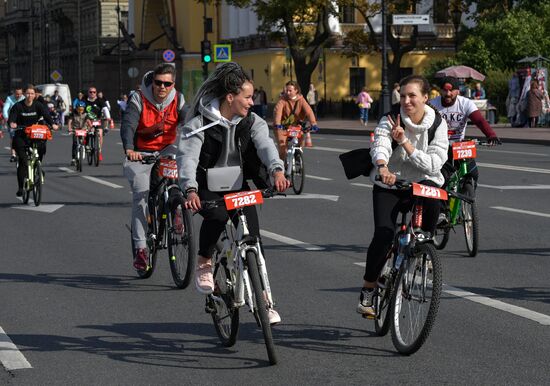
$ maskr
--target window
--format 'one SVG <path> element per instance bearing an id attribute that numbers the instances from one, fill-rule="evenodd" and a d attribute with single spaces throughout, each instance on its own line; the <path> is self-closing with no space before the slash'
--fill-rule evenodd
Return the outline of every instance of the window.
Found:
<path id="1" fill-rule="evenodd" d="M 355 96 L 360 93 L 363 87 L 365 86 L 366 82 L 365 72 L 365 68 L 361 67 L 350 67 L 350 95 Z"/>
<path id="2" fill-rule="evenodd" d="M 445 24 L 450 22 L 449 17 L 449 0 L 433 0 L 433 17 L 434 23 Z"/>
<path id="3" fill-rule="evenodd" d="M 355 23 L 355 10 L 354 6 L 348 5 L 343 5 L 345 6 L 340 6 L 339 11 L 339 19 L 341 23 Z"/>

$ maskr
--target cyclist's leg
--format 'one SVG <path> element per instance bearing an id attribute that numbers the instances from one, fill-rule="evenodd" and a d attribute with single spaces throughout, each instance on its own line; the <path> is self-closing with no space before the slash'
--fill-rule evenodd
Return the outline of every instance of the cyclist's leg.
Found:
<path id="1" fill-rule="evenodd" d="M 279 152 L 279 156 L 284 162 L 286 158 L 287 144 L 286 145 L 287 138 L 285 134 L 284 130 L 281 130 L 274 128 L 273 131 L 275 139 Z"/>
<path id="2" fill-rule="evenodd" d="M 23 130 L 18 130 L 13 139 L 13 147 L 19 160 L 17 169 L 18 191 L 21 191 L 23 188 L 24 180 L 27 176 L 28 160 L 25 148 L 29 144 L 24 134 Z"/>
<path id="3" fill-rule="evenodd" d="M 474 183 L 474 189 L 478 188 L 477 187 L 478 180 L 479 176 L 479 172 L 475 159 L 470 159 L 468 163 L 468 172 L 467 176 L 471 177 L 473 179 Z"/>
<path id="4" fill-rule="evenodd" d="M 148 165 L 137 162 L 132 162 L 126 159 L 123 166 L 124 174 L 128 179 L 132 192 L 132 214 L 131 218 L 132 230 L 132 236 L 134 243 L 134 248 L 138 249 L 142 249 L 146 248 L 147 217 L 147 204 L 150 182 L 150 172 L 153 165 Z"/>
<path id="5" fill-rule="evenodd" d="M 98 128 L 97 133 L 98 133 L 99 141 L 99 148 L 101 149 L 103 145 L 103 130 L 102 128 Z"/>
<path id="6" fill-rule="evenodd" d="M 77 149 L 77 139 L 76 135 L 73 134 L 72 145 L 72 154 L 71 159 L 73 159 L 73 160 L 77 158 L 77 153 L 76 155 Z"/>
<path id="7" fill-rule="evenodd" d="M 48 142 L 45 140 L 39 140 L 41 141 L 37 141 L 37 147 L 39 158 L 39 159 L 42 163 L 44 155 L 46 154 L 47 147 L 46 143 Z"/>

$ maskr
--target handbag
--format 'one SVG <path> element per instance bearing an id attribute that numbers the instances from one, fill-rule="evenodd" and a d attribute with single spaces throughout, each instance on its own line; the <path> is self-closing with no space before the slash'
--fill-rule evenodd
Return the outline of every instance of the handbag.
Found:
<path id="1" fill-rule="evenodd" d="M 207 179 L 207 184 L 208 190 L 214 192 L 229 191 L 233 191 L 241 189 L 243 182 L 243 171 L 240 165 L 232 166 L 213 168 L 206 169 Z"/>
<path id="2" fill-rule="evenodd" d="M 350 180 L 362 175 L 365 176 L 369 176 L 371 171 L 374 167 L 370 153 L 370 149 L 366 148 L 360 148 L 338 155 L 344 169 L 346 177 Z"/>

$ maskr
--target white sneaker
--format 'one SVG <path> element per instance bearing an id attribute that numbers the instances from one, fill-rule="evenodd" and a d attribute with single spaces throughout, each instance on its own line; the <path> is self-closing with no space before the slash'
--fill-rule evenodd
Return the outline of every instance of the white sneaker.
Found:
<path id="1" fill-rule="evenodd" d="M 277 324 L 281 322 L 281 318 L 278 312 L 272 308 L 269 308 L 268 311 L 268 318 L 271 325 L 273 325 Z"/>
<path id="2" fill-rule="evenodd" d="M 371 291 L 369 291 L 363 287 L 360 294 L 360 300 L 358 305 L 356 309 L 357 312 L 363 315 L 369 315 L 373 316 L 377 314 L 376 313 L 373 303 L 373 299 L 375 292 L 373 288 Z"/>

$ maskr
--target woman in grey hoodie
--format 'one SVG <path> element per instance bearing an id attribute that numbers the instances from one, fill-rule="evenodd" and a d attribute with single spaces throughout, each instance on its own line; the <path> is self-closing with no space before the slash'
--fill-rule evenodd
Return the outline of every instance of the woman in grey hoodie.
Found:
<path id="1" fill-rule="evenodd" d="M 223 207 L 205 210 L 201 210 L 201 200 L 212 200 L 217 199 L 230 192 L 250 190 L 246 179 L 252 179 L 258 188 L 267 187 L 270 183 L 269 177 L 272 176 L 276 190 L 282 192 L 291 185 L 284 175 L 284 166 L 273 141 L 270 137 L 267 123 L 252 111 L 254 90 L 252 82 L 239 64 L 229 62 L 222 65 L 215 70 L 200 88 L 188 113 L 187 121 L 179 137 L 177 159 L 180 172 L 180 184 L 186 195 L 186 207 L 200 212 L 204 219 L 201 227 L 199 241 L 199 256 L 195 281 L 198 291 L 205 294 L 213 293 L 214 285 L 211 260 L 216 243 L 224 228 L 228 218 L 227 210 Z M 254 205 L 244 208 L 251 236 L 260 238 L 258 217 Z M 280 323 L 280 318 L 275 310 L 270 309 L 269 314 L 271 323 Z M 212 175 L 219 175 L 218 181 L 211 179 Z"/>

